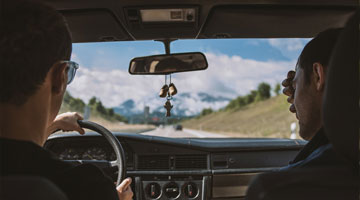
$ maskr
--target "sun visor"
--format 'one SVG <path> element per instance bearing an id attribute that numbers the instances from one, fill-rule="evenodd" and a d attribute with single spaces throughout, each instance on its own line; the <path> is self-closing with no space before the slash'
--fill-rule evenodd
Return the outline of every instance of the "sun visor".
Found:
<path id="1" fill-rule="evenodd" d="M 65 17 L 68 23 L 72 36 L 72 41 L 75 43 L 89 42 L 112 41 L 116 41 L 129 40 L 129 37 L 115 16 L 112 12 L 106 9 L 97 9 L 95 10 L 78 10 L 64 11 L 60 11 Z"/>
<path id="2" fill-rule="evenodd" d="M 285 38 L 304 38 L 313 37 L 318 33 L 328 28 L 343 27 L 348 19 L 355 10 L 353 7 L 321 7 L 307 6 L 253 6 L 219 6 L 212 9 L 205 25 L 204 26 L 200 35 L 201 38 Z"/>

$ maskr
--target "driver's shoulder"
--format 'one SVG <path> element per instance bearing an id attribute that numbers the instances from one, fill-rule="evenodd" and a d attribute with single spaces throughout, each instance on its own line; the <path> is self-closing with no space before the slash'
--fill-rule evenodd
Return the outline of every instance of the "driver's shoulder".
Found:
<path id="1" fill-rule="evenodd" d="M 71 167 L 72 166 L 58 159 L 52 155 L 52 153 L 45 150 L 40 146 L 28 141 L 22 140 L 17 140 L 2 138 L 0 138 L 0 160 L 2 164 L 1 171 L 1 175 L 13 175 L 20 174 L 29 175 L 44 176 L 48 177 L 52 173 L 59 170 L 64 169 Z"/>
<path id="2" fill-rule="evenodd" d="M 90 164 L 80 164 L 82 165 L 75 166 L 59 173 L 57 177 L 54 177 L 59 187 L 68 195 L 69 199 L 117 199 L 117 194 L 114 182 L 99 168 L 97 166 Z"/>

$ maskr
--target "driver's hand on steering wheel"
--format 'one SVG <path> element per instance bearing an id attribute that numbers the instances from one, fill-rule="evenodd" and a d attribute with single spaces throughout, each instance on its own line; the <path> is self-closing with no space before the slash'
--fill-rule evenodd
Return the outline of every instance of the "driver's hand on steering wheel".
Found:
<path id="1" fill-rule="evenodd" d="M 130 185 L 131 185 L 132 180 L 131 178 L 127 178 L 123 180 L 120 185 L 116 187 L 118 194 L 119 200 L 131 200 L 133 196 L 133 193 Z"/>
<path id="2" fill-rule="evenodd" d="M 76 131 L 80 133 L 80 134 L 84 134 L 85 132 L 83 128 L 81 128 L 77 121 L 82 119 L 84 118 L 77 113 L 75 112 L 68 112 L 66 113 L 61 114 L 57 116 L 56 116 L 55 120 L 51 123 L 47 130 L 48 135 L 49 135 L 57 131 L 57 130 L 68 131 Z"/>

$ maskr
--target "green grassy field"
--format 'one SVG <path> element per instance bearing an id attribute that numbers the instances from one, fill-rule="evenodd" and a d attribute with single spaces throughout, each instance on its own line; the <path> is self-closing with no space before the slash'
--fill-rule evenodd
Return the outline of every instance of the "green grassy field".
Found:
<path id="1" fill-rule="evenodd" d="M 288 138 L 290 137 L 290 124 L 293 122 L 298 122 L 294 114 L 290 113 L 288 109 L 289 105 L 286 100 L 286 96 L 280 95 L 263 101 L 250 104 L 241 109 L 226 111 L 220 111 L 198 118 L 185 121 L 182 123 L 185 128 L 189 128 L 224 134 L 236 137 L 265 137 Z"/>

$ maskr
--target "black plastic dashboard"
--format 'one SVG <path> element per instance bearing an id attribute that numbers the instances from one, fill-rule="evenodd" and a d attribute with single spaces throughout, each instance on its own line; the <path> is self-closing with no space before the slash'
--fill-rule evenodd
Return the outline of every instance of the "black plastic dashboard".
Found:
<path id="1" fill-rule="evenodd" d="M 286 165 L 307 142 L 301 140 L 279 139 L 237 138 L 171 138 L 122 133 L 114 133 L 124 148 L 126 159 L 127 176 L 132 177 L 134 181 L 132 186 L 135 194 L 135 199 L 219 199 L 226 198 L 241 199 L 245 195 L 247 187 L 251 178 L 259 173 L 274 170 Z M 53 134 L 45 144 L 45 148 L 51 151 L 61 159 L 77 163 L 89 162 L 99 166 L 112 177 L 116 177 L 115 170 L 108 165 L 109 161 L 116 159 L 111 147 L 104 138 L 96 133 L 87 133 L 82 136 L 75 133 Z"/>

